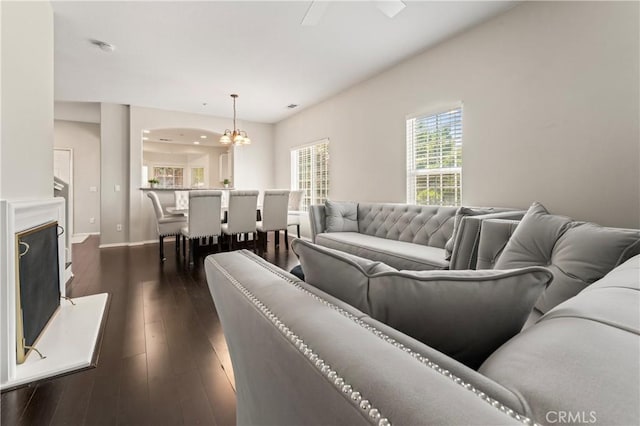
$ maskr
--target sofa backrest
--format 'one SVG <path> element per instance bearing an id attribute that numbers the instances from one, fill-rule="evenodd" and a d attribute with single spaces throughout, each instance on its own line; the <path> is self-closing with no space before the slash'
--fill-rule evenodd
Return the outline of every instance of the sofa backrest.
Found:
<path id="1" fill-rule="evenodd" d="M 246 250 L 208 256 L 205 263 L 208 284 L 225 334 L 233 364 L 237 393 L 237 424 L 301 424 L 310 425 L 333 424 L 364 425 L 413 424 L 532 424 L 527 408 L 516 395 L 452 359 L 369 317 L 344 303 L 306 284 Z"/>
<path id="2" fill-rule="evenodd" d="M 452 235 L 455 215 L 458 208 L 454 207 L 426 206 L 399 204 L 358 203 L 358 229 L 360 233 L 389 239 L 415 243 L 434 247 L 443 248 Z"/>
<path id="3" fill-rule="evenodd" d="M 537 422 L 549 424 L 554 423 L 628 425 L 640 423 L 640 387 L 638 381 L 640 372 L 640 254 L 609 272 L 606 276 L 577 295 L 552 309 L 535 324 L 510 340 L 485 361 L 479 371 L 522 397 L 531 409 Z"/>
<path id="4" fill-rule="evenodd" d="M 560 303 L 574 296 L 588 286 L 601 278 L 614 268 L 636 254 L 640 253 L 640 230 L 604 227 L 591 223 L 579 222 L 567 217 L 550 214 L 540 203 L 533 203 L 509 239 L 494 265 L 494 269 L 510 269 L 531 266 L 545 266 L 554 272 L 554 281 L 536 303 L 536 308 L 544 314 Z"/>
<path id="5" fill-rule="evenodd" d="M 402 204 L 376 203 L 358 203 L 357 210 L 358 232 L 364 234 L 395 240 L 410 242 L 434 247 L 443 248 L 451 237 L 453 232 L 454 220 L 458 207 L 425 206 Z M 312 205 L 309 209 L 310 222 L 313 243 L 316 235 L 326 231 L 326 213 L 324 205 Z"/>

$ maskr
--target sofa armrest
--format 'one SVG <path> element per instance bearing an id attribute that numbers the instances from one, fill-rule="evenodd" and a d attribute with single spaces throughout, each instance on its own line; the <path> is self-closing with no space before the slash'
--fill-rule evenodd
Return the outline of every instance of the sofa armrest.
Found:
<path id="1" fill-rule="evenodd" d="M 449 269 L 453 270 L 476 269 L 476 265 L 478 256 L 478 248 L 481 230 L 485 221 L 495 219 L 501 219 L 520 220 L 526 212 L 519 210 L 512 210 L 473 216 L 463 216 L 455 237 L 450 263 Z"/>
<path id="2" fill-rule="evenodd" d="M 232 360 L 237 390 L 237 424 L 319 425 L 324 424 L 373 425 L 456 424 L 522 424 L 525 420 L 503 404 L 458 375 L 456 371 L 443 368 L 389 335 L 389 330 L 366 317 L 344 309 L 308 290 L 292 276 L 247 251 L 210 255 L 205 262 L 207 279 L 225 335 Z"/>
<path id="3" fill-rule="evenodd" d="M 480 232 L 480 236 L 478 246 L 477 269 L 493 269 L 496 262 L 516 228 L 519 222 L 518 220 L 491 219 L 485 221 Z"/>
<path id="4" fill-rule="evenodd" d="M 309 208 L 309 214 L 311 233 L 311 239 L 315 244 L 316 235 L 325 232 L 326 226 L 326 222 L 325 205 L 310 205 Z"/>

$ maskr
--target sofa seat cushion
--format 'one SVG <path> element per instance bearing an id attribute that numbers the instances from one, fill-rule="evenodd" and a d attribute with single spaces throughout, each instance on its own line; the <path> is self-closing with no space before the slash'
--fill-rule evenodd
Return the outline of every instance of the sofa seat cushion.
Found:
<path id="1" fill-rule="evenodd" d="M 637 382 L 640 375 L 640 293 L 640 256 L 636 256 L 612 271 L 601 280 L 574 297 L 551 310 L 534 325 L 513 338 L 494 353 L 480 368 L 480 372 L 521 396 L 533 411 L 533 419 L 542 424 L 562 423 L 557 417 L 560 412 L 573 415 L 573 420 L 564 423 L 591 423 L 607 425 L 628 425 L 640 423 L 640 387 Z"/>
<path id="2" fill-rule="evenodd" d="M 316 243 L 320 245 L 349 253 L 361 257 L 382 262 L 397 269 L 414 270 L 437 269 L 447 269 L 449 264 L 445 257 L 445 249 L 407 242 L 387 239 L 353 232 L 340 232 L 338 233 L 323 233 L 316 236 Z"/>

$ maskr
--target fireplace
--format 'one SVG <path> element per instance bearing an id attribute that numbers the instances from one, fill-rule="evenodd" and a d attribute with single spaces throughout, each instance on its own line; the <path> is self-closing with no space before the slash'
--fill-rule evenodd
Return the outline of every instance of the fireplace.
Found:
<path id="1" fill-rule="evenodd" d="M 65 236 L 59 229 L 66 228 L 65 201 L 61 197 L 40 200 L 16 201 L 0 200 L 0 392 L 42 379 L 68 373 L 95 365 L 95 356 L 108 302 L 108 295 L 104 293 L 70 299 L 66 298 L 66 272 L 71 270 L 65 266 Z M 27 313 L 18 314 L 17 298 L 21 293 L 21 303 L 24 309 L 25 292 L 47 293 L 47 302 L 36 310 L 45 314 L 36 321 L 37 328 L 44 327 L 38 337 L 25 322 L 23 348 L 19 344 L 18 322 L 27 317 Z M 37 291 L 23 287 L 28 268 L 28 262 L 42 260 L 48 258 L 47 265 L 41 265 L 35 269 L 36 274 L 41 272 L 47 279 L 38 279 Z M 32 353 L 27 357 L 26 346 L 33 346 L 33 342 L 45 358 Z M 46 237 L 46 243 L 34 241 L 42 232 Z M 29 245 L 29 251 L 25 255 L 26 246 L 21 241 Z M 46 281 L 46 291 L 39 285 Z M 25 361 L 20 363 L 20 353 Z M 30 258 L 28 254 L 37 255 Z"/>
<path id="2" fill-rule="evenodd" d="M 56 220 L 20 232 L 16 234 L 16 285 L 16 360 L 18 364 L 22 364 L 33 349 L 39 337 L 53 315 L 60 306 L 60 277 L 58 253 L 58 241 L 59 233 L 64 232 Z"/>

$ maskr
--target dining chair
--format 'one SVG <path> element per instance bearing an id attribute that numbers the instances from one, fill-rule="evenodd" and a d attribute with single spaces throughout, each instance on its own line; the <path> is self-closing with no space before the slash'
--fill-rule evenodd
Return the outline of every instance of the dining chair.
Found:
<path id="1" fill-rule="evenodd" d="M 300 217 L 307 213 L 302 210 L 302 206 L 303 196 L 305 192 L 304 190 L 295 190 L 290 192 L 289 199 L 288 208 L 287 227 L 295 225 L 297 230 L 297 237 L 300 238 Z"/>
<path id="2" fill-rule="evenodd" d="M 254 251 L 256 242 L 255 236 L 256 230 L 256 220 L 257 200 L 259 192 L 254 190 L 247 191 L 231 190 L 228 197 L 228 208 L 227 223 L 222 224 L 222 233 L 229 236 L 229 249 L 233 251 L 233 245 L 235 237 L 239 234 L 251 233 L 254 237 Z"/>
<path id="3" fill-rule="evenodd" d="M 274 231 L 275 247 L 279 247 L 279 237 L 281 229 L 285 231 L 285 245 L 288 250 L 288 236 L 287 225 L 289 200 L 290 190 L 266 190 L 264 193 L 262 213 L 262 221 L 257 222 L 256 227 L 258 234 L 258 241 L 262 250 L 266 252 L 267 244 L 267 236 L 269 231 Z"/>
<path id="4" fill-rule="evenodd" d="M 228 207 L 229 198 L 229 194 L 230 190 L 228 189 L 223 189 L 221 190 L 222 196 L 222 206 L 224 207 Z"/>
<path id="5" fill-rule="evenodd" d="M 183 216 L 169 215 L 165 215 L 161 204 L 157 195 L 154 191 L 149 191 L 147 194 L 151 201 L 155 212 L 157 231 L 159 239 L 159 248 L 160 260 L 162 261 L 166 260 L 164 253 L 164 238 L 167 236 L 175 236 L 176 244 L 176 251 L 179 251 L 179 237 L 181 232 L 181 228 L 186 224 L 186 218 Z"/>
<path id="6" fill-rule="evenodd" d="M 188 192 L 188 206 L 189 212 L 187 226 L 181 229 L 181 233 L 183 240 L 183 257 L 186 257 L 186 240 L 189 239 L 189 264 L 194 263 L 194 255 L 196 243 L 200 238 L 217 237 L 221 236 L 221 201 L 222 195 L 221 191 L 213 190 L 193 190 Z M 220 239 L 217 245 L 218 251 L 220 246 Z"/>
<path id="7" fill-rule="evenodd" d="M 223 224 L 227 222 L 228 213 L 229 197 L 229 189 L 221 189 L 222 195 L 222 207 L 223 211 L 221 219 Z"/>
<path id="8" fill-rule="evenodd" d="M 183 210 L 188 209 L 189 205 L 189 191 L 174 191 L 175 201 L 175 208 L 179 210 Z"/>

